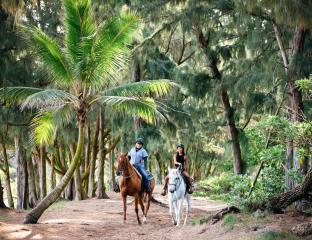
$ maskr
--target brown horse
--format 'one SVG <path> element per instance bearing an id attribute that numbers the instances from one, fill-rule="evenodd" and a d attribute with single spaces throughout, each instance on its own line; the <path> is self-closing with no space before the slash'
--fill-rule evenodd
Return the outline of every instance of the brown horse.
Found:
<path id="1" fill-rule="evenodd" d="M 138 204 L 140 204 L 143 214 L 143 223 L 147 223 L 146 222 L 147 213 L 149 209 L 153 191 L 155 186 L 155 180 L 151 179 L 150 183 L 150 187 L 151 191 L 147 195 L 147 205 L 145 208 L 143 201 L 143 197 L 144 193 L 141 189 L 142 181 L 141 177 L 135 168 L 131 164 L 128 159 L 126 154 L 119 154 L 118 159 L 118 164 L 117 171 L 122 171 L 122 176 L 119 181 L 119 185 L 121 194 L 123 200 L 124 212 L 124 224 L 126 221 L 127 200 L 127 196 L 134 196 L 135 200 L 135 210 L 137 217 L 138 224 L 142 224 L 138 212 Z"/>

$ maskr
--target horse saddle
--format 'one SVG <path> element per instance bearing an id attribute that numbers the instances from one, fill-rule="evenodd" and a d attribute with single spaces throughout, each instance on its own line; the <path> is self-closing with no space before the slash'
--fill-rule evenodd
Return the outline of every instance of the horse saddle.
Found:
<path id="1" fill-rule="evenodd" d="M 146 171 L 146 172 L 148 176 L 148 180 L 150 180 L 154 178 L 153 174 L 147 170 Z M 142 176 L 136 168 L 134 167 L 135 170 L 140 179 L 142 179 Z"/>

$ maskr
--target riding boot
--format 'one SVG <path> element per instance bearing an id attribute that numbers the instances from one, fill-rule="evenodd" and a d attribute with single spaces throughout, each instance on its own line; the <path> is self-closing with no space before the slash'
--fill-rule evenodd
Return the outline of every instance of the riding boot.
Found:
<path id="1" fill-rule="evenodd" d="M 161 193 L 162 196 L 165 196 L 167 192 L 168 187 L 168 183 L 169 179 L 167 176 L 165 179 L 165 183 L 163 189 Z"/>
<path id="2" fill-rule="evenodd" d="M 193 187 L 193 180 L 190 176 L 188 179 L 189 184 L 187 192 L 190 194 L 192 194 L 194 192 Z"/>

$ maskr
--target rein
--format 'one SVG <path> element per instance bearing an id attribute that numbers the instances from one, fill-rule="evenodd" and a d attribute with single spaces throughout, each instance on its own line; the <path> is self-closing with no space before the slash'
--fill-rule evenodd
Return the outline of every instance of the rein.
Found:
<path id="1" fill-rule="evenodd" d="M 127 176 L 125 175 L 125 171 L 128 170 L 127 167 L 127 163 L 128 162 L 124 161 L 123 162 L 122 168 L 123 176 L 125 179 L 130 179 L 134 174 L 135 172 L 132 168 L 132 173 L 131 174 Z"/>
<path id="2" fill-rule="evenodd" d="M 175 183 L 174 184 L 169 182 L 169 184 L 167 185 L 171 186 L 175 186 L 174 192 L 175 191 L 180 187 L 182 181 L 182 177 L 181 174 L 178 174 L 178 179 L 179 177 L 178 182 L 175 178 Z"/>

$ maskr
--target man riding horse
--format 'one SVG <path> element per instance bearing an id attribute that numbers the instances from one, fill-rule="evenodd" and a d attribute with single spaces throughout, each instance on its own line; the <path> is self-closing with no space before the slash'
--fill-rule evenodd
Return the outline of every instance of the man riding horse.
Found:
<path id="1" fill-rule="evenodd" d="M 142 138 L 138 138 L 135 143 L 135 147 L 134 147 L 129 151 L 128 155 L 128 159 L 129 159 L 131 164 L 137 169 L 140 174 L 141 174 L 144 188 L 147 193 L 148 193 L 151 191 L 150 186 L 150 182 L 149 177 L 144 165 L 147 161 L 148 156 L 147 152 L 143 147 L 144 141 Z"/>

